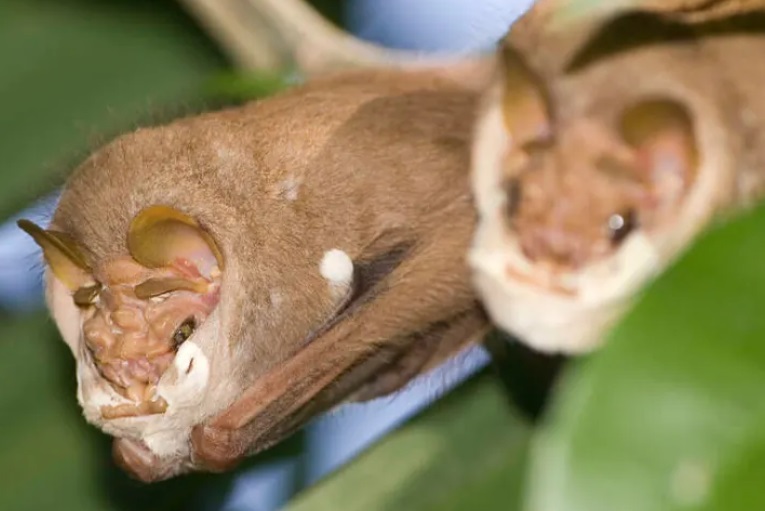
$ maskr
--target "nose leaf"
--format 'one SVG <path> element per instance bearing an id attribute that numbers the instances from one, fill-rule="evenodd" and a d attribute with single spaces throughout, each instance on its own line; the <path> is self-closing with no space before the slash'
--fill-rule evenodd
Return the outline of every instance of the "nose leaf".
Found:
<path id="1" fill-rule="evenodd" d="M 578 267 L 582 262 L 583 256 L 582 245 L 577 236 L 558 226 L 548 226 L 536 229 L 534 234 L 526 239 L 521 248 L 528 259 L 535 263 L 548 266 L 554 269 L 564 270 Z"/>

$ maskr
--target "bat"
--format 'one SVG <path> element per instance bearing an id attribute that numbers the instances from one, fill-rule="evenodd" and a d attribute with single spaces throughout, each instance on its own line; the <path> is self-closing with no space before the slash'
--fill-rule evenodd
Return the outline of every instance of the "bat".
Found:
<path id="1" fill-rule="evenodd" d="M 475 285 L 493 322 L 541 352 L 574 354 L 589 352 L 602 344 L 605 332 L 622 316 L 644 285 L 670 265 L 709 223 L 750 205 L 762 196 L 765 101 L 761 95 L 765 74 L 751 63 L 765 48 L 765 1 L 646 1 L 602 2 L 541 0 L 509 32 L 501 46 L 499 72 L 481 100 L 472 153 L 472 184 L 480 218 L 469 256 Z"/>
<path id="2" fill-rule="evenodd" d="M 464 256 L 477 219 L 469 184 L 469 147 L 479 93 L 438 71 L 365 70 L 324 77 L 253 103 L 124 134 L 93 153 L 69 177 L 49 226 L 41 227 L 23 219 L 18 224 L 42 247 L 45 263 L 46 299 L 53 318 L 76 360 L 79 404 L 87 421 L 113 436 L 116 462 L 138 479 L 151 483 L 194 470 L 222 471 L 291 434 L 316 415 L 346 401 L 360 401 L 391 393 L 483 337 L 490 325 L 472 287 Z"/>

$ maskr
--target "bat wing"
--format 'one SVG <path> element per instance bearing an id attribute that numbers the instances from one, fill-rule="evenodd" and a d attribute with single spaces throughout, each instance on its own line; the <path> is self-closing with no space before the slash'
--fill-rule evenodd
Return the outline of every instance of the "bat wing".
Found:
<path id="1" fill-rule="evenodd" d="M 355 293 L 349 303 L 293 356 L 260 378 L 220 415 L 194 429 L 191 436 L 192 458 L 181 465 L 167 465 L 138 443 L 123 439 L 115 441 L 114 454 L 119 465 L 142 481 L 157 481 L 191 470 L 220 471 L 229 470 L 244 458 L 268 448 L 296 431 L 315 416 L 349 399 L 365 400 L 398 390 L 416 375 L 436 365 L 468 345 L 479 341 L 489 329 L 489 324 L 469 285 L 462 257 L 439 257 L 433 245 L 403 241 L 394 235 L 381 238 L 380 243 L 369 251 L 371 256 L 355 264 Z M 440 283 L 434 293 L 432 283 Z"/>
<path id="2" fill-rule="evenodd" d="M 367 399 L 402 387 L 419 369 L 429 367 L 481 337 L 488 329 L 486 318 L 477 303 L 465 295 L 465 300 L 451 301 L 439 293 L 429 293 L 426 283 L 440 281 L 439 274 L 457 271 L 449 259 L 433 259 L 429 250 L 418 250 L 417 244 L 399 245 L 358 266 L 358 294 L 324 332 L 284 364 L 277 367 L 245 392 L 239 400 L 215 419 L 196 428 L 192 435 L 195 464 L 209 470 L 225 470 L 241 459 L 271 446 L 298 429 L 313 417 L 333 407 L 361 389 Z M 394 368 L 394 384 L 384 380 L 382 387 L 375 388 L 380 381 L 376 376 Z M 405 364 L 414 370 L 399 372 L 400 364 L 411 353 L 416 363 Z"/>

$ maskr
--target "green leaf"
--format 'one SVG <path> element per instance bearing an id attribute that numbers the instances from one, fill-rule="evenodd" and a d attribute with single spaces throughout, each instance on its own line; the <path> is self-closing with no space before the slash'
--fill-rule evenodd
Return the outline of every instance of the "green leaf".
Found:
<path id="1" fill-rule="evenodd" d="M 497 381 L 489 376 L 484 375 L 453 392 L 422 415 L 384 439 L 348 466 L 296 498 L 287 509 L 291 511 L 380 511 L 384 510 L 431 511 L 463 510 L 510 511 L 518 509 L 529 428 L 526 422 L 514 414 Z"/>
<path id="2" fill-rule="evenodd" d="M 765 478 L 765 432 L 757 431 L 739 444 L 735 458 L 721 470 L 714 486 L 711 490 L 707 505 L 703 507 L 701 511 L 749 511 L 761 507 L 763 499 L 762 495 L 762 482 Z"/>
<path id="3" fill-rule="evenodd" d="M 765 494 L 758 490 L 760 481 L 750 476 L 734 478 L 746 472 L 742 455 L 762 445 L 750 439 L 765 428 L 765 313 L 765 206 L 712 230 L 659 280 L 652 285 L 626 319 L 616 328 L 601 351 L 580 363 L 564 380 L 542 434 L 536 439 L 527 510 L 532 511 L 630 511 L 708 509 L 734 509 L 714 504 L 717 494 L 736 497 L 743 509 L 765 509 Z"/>
<path id="4" fill-rule="evenodd" d="M 285 74 L 260 72 L 256 74 L 237 71 L 220 73 L 206 83 L 206 89 L 209 96 L 224 98 L 228 101 L 242 102 L 270 95 L 285 89 L 290 84 Z"/>

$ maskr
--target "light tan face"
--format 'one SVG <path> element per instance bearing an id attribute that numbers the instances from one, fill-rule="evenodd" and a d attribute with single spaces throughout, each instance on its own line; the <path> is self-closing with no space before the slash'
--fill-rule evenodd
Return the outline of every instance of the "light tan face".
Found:
<path id="1" fill-rule="evenodd" d="M 502 167 L 499 182 L 504 194 L 504 222 L 509 236 L 516 238 L 518 248 L 530 263 L 552 272 L 573 272 L 602 261 L 612 255 L 637 230 L 649 231 L 662 221 L 670 219 L 694 182 L 697 164 L 697 154 L 692 120 L 688 111 L 681 103 L 670 98 L 654 97 L 635 97 L 620 110 L 606 115 L 602 113 L 576 112 L 563 119 L 556 119 L 553 114 L 553 102 L 532 71 L 515 54 L 507 54 L 505 62 L 507 66 L 497 107 L 501 110 L 506 149 L 499 163 Z"/>
<path id="2" fill-rule="evenodd" d="M 529 261 L 552 272 L 576 270 L 610 256 L 638 228 L 650 226 L 653 221 L 656 204 L 652 181 L 642 167 L 634 150 L 594 123 L 583 121 L 567 127 L 557 141 L 532 142 L 511 151 L 504 162 L 505 174 L 503 185 L 506 196 L 504 221 L 509 234 L 517 238 L 519 248 Z"/>
<path id="3" fill-rule="evenodd" d="M 582 353 L 597 346 L 603 332 L 613 323 L 637 290 L 662 268 L 667 236 L 682 217 L 695 188 L 700 167 L 694 119 L 683 101 L 669 96 L 636 93 L 605 105 L 583 101 L 578 97 L 558 97 L 574 87 L 558 87 L 551 92 L 534 71 L 512 50 L 504 53 L 502 71 L 484 97 L 473 140 L 472 181 L 480 218 L 468 257 L 477 291 L 493 322 L 536 349 L 552 353 Z"/>

